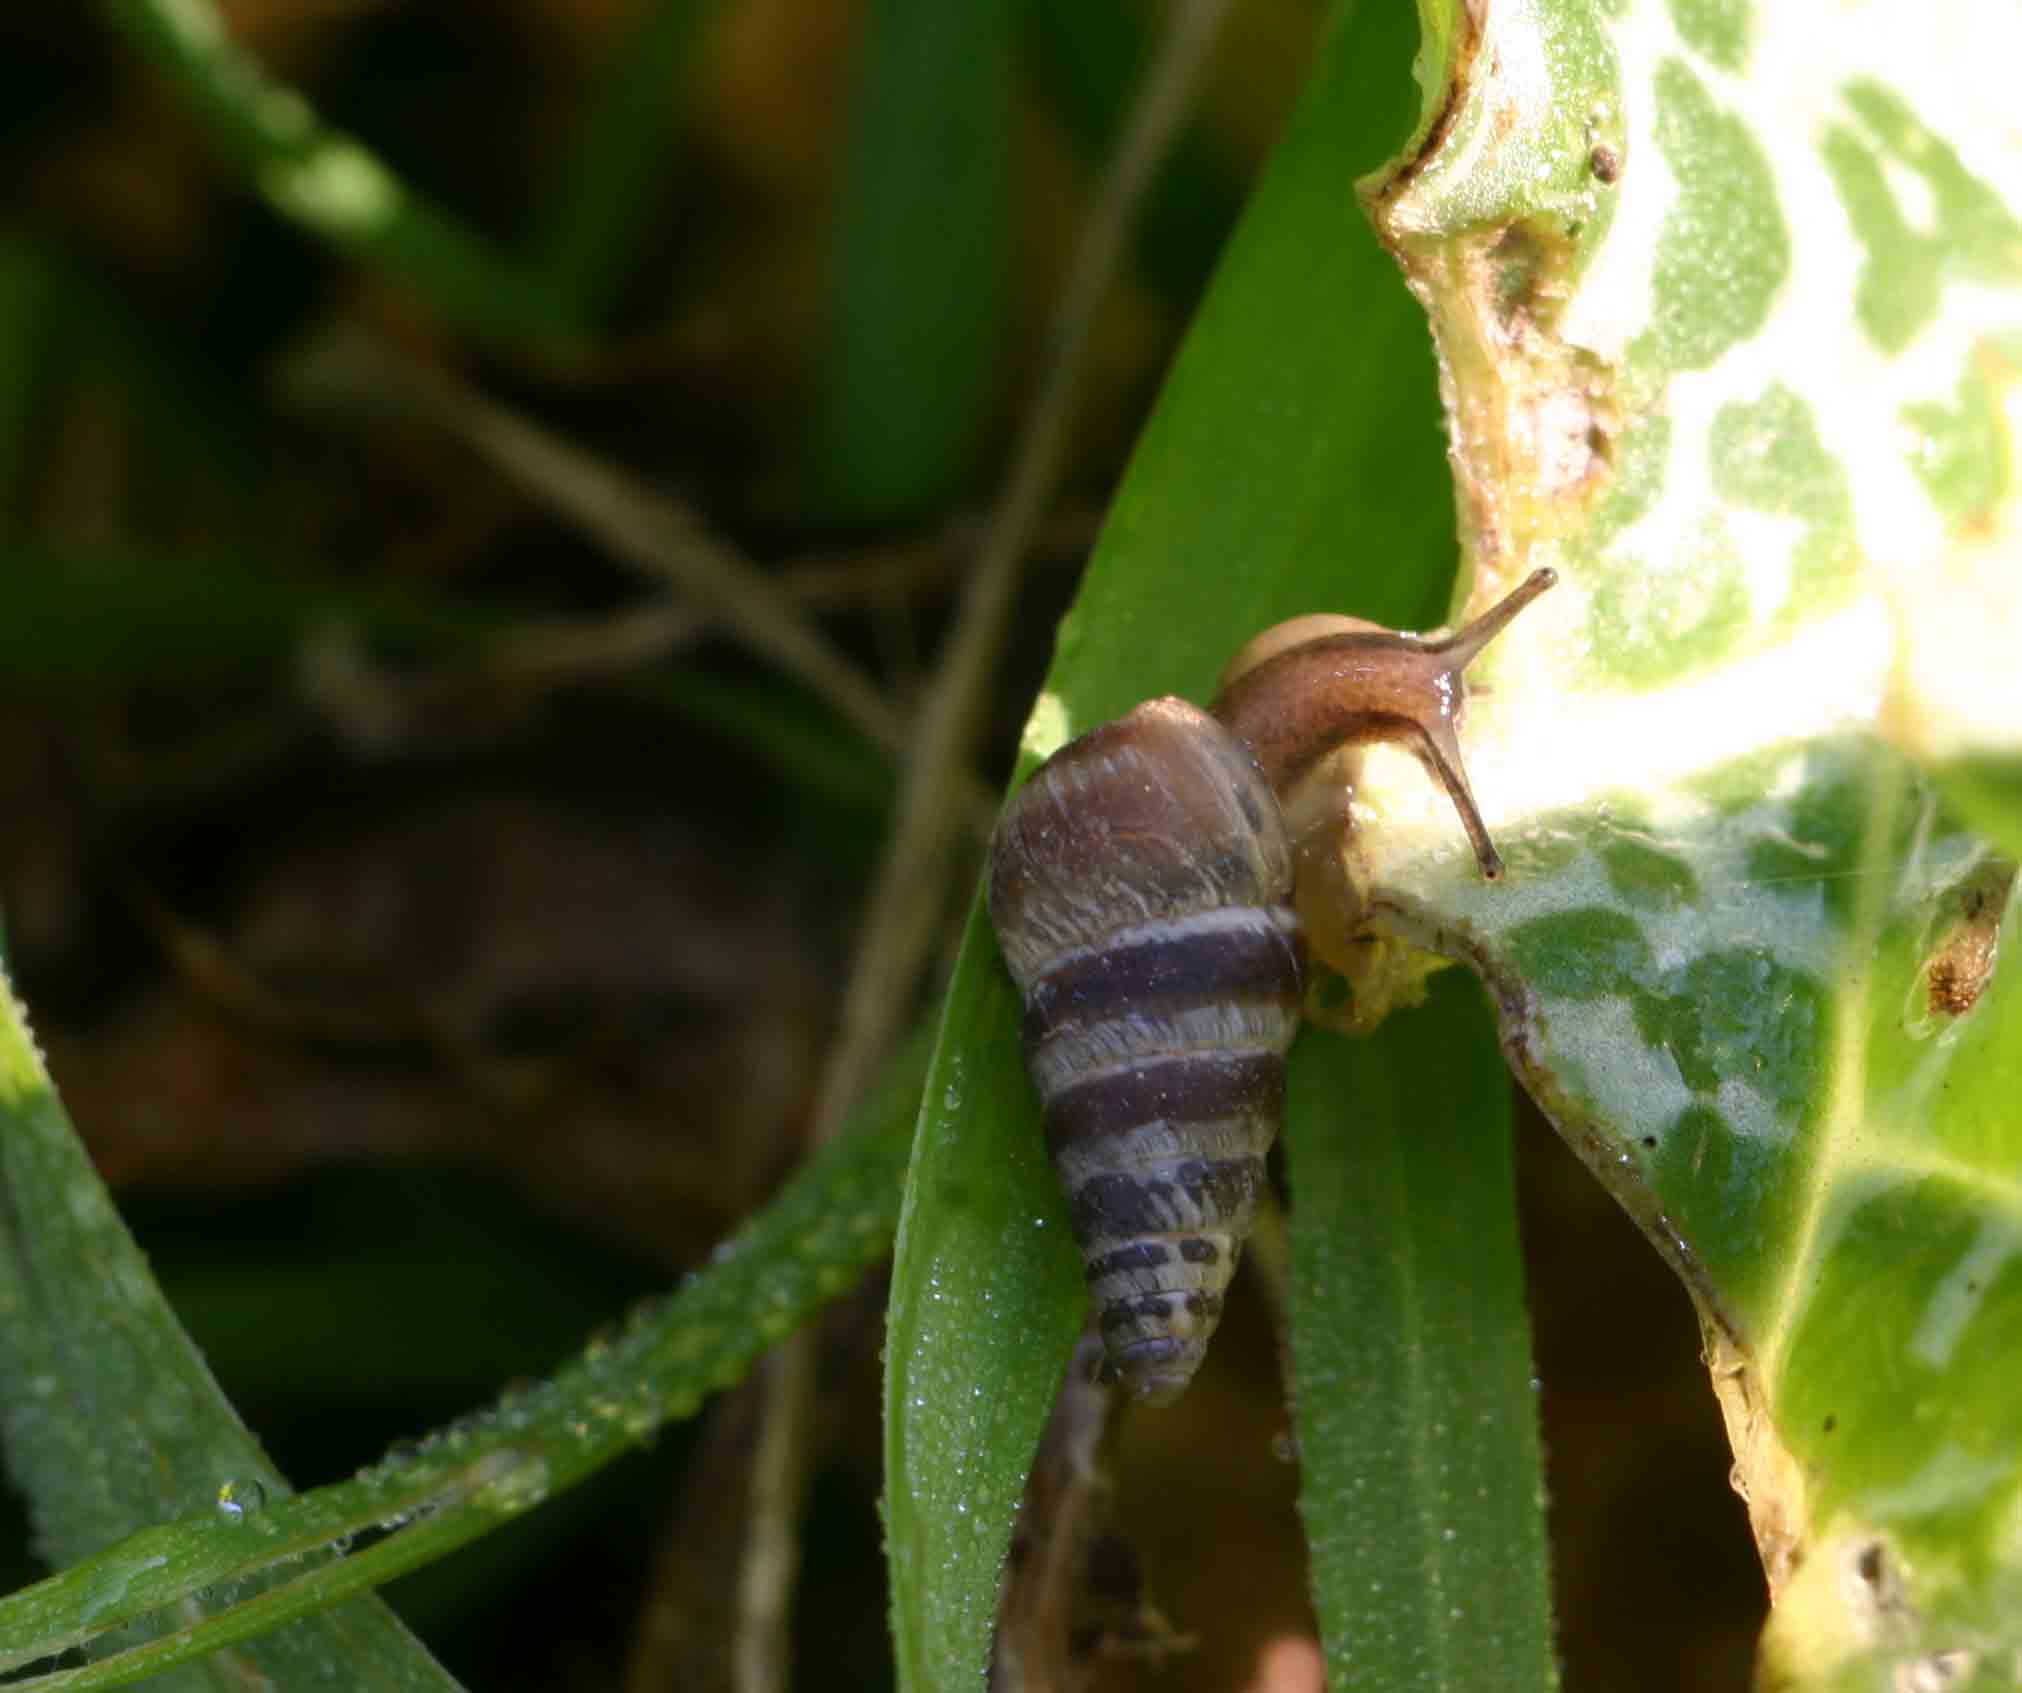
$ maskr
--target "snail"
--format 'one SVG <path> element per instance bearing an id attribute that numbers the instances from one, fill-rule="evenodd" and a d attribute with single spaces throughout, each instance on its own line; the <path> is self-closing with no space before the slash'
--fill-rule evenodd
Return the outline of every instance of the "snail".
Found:
<path id="1" fill-rule="evenodd" d="M 1305 938 L 1293 902 L 1295 854 L 1280 802 L 1320 759 L 1342 745 L 1392 741 L 1413 750 L 1451 797 L 1485 878 L 1498 879 L 1503 867 L 1470 792 L 1455 734 L 1465 666 L 1557 577 L 1544 568 L 1459 632 L 1431 639 L 1342 618 L 1299 619 L 1260 636 L 1240 654 L 1210 711 L 1169 696 L 1153 700 L 1059 748 L 1009 801 L 992 841 L 988 902 L 1002 953 L 1024 1000 L 1023 1043 L 1105 1343 L 1105 1373 L 1143 1400 L 1166 1403 L 1184 1389 L 1203 1357 L 1265 1180 L 1265 1159 L 1282 1117 L 1286 1053 L 1299 1024 L 1305 977 Z"/>

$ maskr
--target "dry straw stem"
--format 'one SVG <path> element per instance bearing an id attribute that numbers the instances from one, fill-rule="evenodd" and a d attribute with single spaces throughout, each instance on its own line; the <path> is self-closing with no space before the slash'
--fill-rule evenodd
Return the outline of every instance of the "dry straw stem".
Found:
<path id="1" fill-rule="evenodd" d="M 859 731 L 895 755 L 905 751 L 908 726 L 895 705 L 808 621 L 791 593 L 709 530 L 690 506 L 667 493 L 647 489 L 616 467 L 443 373 L 401 365 L 364 342 L 348 340 L 323 352 L 317 380 L 394 399 L 444 428 L 537 499 L 646 576 L 695 596 L 709 616 L 809 688 Z M 958 771 L 948 790 L 956 816 L 986 829 L 995 804 L 973 773 Z"/>

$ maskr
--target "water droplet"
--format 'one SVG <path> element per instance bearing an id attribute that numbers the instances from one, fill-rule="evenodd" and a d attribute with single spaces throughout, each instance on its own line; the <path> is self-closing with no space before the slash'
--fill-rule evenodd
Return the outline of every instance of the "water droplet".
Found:
<path id="1" fill-rule="evenodd" d="M 235 1523 L 244 1521 L 264 1508 L 266 1501 L 266 1490 L 261 1482 L 254 1478 L 229 1478 L 219 1485 L 216 1496 L 216 1511 L 222 1519 Z"/>
<path id="2" fill-rule="evenodd" d="M 550 1483 L 549 1469 L 546 1460 L 538 1455 L 515 1452 L 508 1450 L 482 1462 L 473 1499 L 488 1509 L 513 1515 L 541 1502 L 546 1497 Z"/>

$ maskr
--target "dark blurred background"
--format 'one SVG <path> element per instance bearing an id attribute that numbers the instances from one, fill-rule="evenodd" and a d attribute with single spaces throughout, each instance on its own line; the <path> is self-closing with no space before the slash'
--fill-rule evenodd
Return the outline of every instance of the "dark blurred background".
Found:
<path id="1" fill-rule="evenodd" d="M 902 0 L 226 0 L 218 12 L 244 51 L 367 147 L 473 245 L 348 251 L 276 210 L 120 7 L 7 7 L 0 29 L 0 904 L 8 956 L 72 1115 L 228 1393 L 298 1485 L 326 1482 L 552 1364 L 632 1301 L 698 1263 L 801 1157 L 840 982 L 895 790 L 888 753 L 684 601 L 581 511 L 599 476 L 618 475 L 779 586 L 904 712 L 933 662 L 1024 407 L 1083 213 L 1166 9 L 1118 0 L 992 5 L 1016 76 L 992 82 L 982 26 L 945 134 L 891 136 L 961 13 L 869 51 L 873 22 L 934 11 Z M 1569 1688 L 1739 1687 L 1763 1600 L 1684 1295 L 1575 1162 L 1529 1117 L 1521 1153 Z M 599 1479 L 388 1595 L 473 1689 L 721 1687 L 757 1400 L 743 1392 Z M 1033 550 L 977 774 L 996 785 L 1137 423 L 1298 86 L 1321 8 L 1304 0 L 1240 0 L 1095 327 L 1065 478 Z M 1244 1291 L 1199 1387 L 1176 1411 L 1132 1420 L 1118 1445 L 1115 1537 L 1189 1651 L 1095 1667 L 1091 1685 L 1178 1689 L 1260 1686 L 1269 1641 L 1310 1632 L 1287 1427 L 1264 1302 Z M 821 1412 L 795 1641 L 802 1686 L 888 1683 L 877 1519 L 880 1284 L 821 1325 Z M 871 346 L 945 370 L 928 413 L 895 386 L 882 416 Z M 892 211 L 953 179 L 974 216 L 924 228 Z M 18 1508 L 0 1497 L 0 1582 L 34 1578 Z M 574 453 L 558 463 L 499 450 L 501 414 Z M 1399 141 L 1410 102 L 1408 20 L 1378 34 L 1397 59 Z M 919 254 L 939 251 L 964 285 L 913 297 Z"/>

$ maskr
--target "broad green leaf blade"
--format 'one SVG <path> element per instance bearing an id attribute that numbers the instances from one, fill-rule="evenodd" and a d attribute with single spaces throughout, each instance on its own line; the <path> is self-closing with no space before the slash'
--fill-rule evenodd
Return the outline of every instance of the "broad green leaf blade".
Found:
<path id="1" fill-rule="evenodd" d="M 972 471 L 995 400 L 1011 248 L 1011 138 L 1021 0 L 875 0 L 866 10 L 852 103 L 833 261 L 831 334 L 811 428 L 808 470 L 811 494 L 820 509 L 845 521 L 876 522 L 920 515 L 961 492 Z"/>
<path id="2" fill-rule="evenodd" d="M 224 1487 L 240 1498 L 285 1496 L 287 1484 L 237 1418 L 168 1308 L 61 1109 L 8 983 L 0 976 L 0 1417 L 10 1474 L 28 1502 L 41 1555 L 57 1565 L 83 1559 L 147 1523 L 201 1512 L 215 1518 Z M 264 1675 L 280 1686 L 450 1690 L 456 1684 L 378 1601 L 362 1598 L 234 1655 L 219 1657 L 164 1686 L 239 1688 Z M 117 1602 L 125 1582 L 94 1582 L 82 1613 Z M 23 1646 L 39 1636 L 0 1624 L 0 1641 Z"/>
<path id="3" fill-rule="evenodd" d="M 2008 1063 L 2001 937 L 2013 866 L 1963 830 L 1903 751 L 1944 766 L 1946 786 L 2005 841 L 2015 841 L 2012 773 L 2022 752 L 2022 605 L 2013 445 L 2022 303 L 2022 154 L 2008 82 L 1988 69 L 2022 50 L 2016 15 L 1956 5 L 1511 4 L 1441 8 L 1455 44 L 1452 94 L 1422 153 L 1368 193 L 1432 318 L 1449 382 L 1465 541 L 1477 576 L 1500 582 L 1550 562 L 1563 582 L 1492 651 L 1466 739 L 1475 788 L 1512 869 L 1504 887 L 1479 882 L 1443 800 L 1408 760 L 1372 753 L 1362 768 L 1347 864 L 1381 929 L 1471 960 L 1492 980 L 1507 1046 L 1527 1085 L 1684 1275 L 1699 1301 L 1774 1595 L 1765 1671 L 1797 1685 L 1899 1686 L 2016 1662 L 2022 1376 L 2007 1360 L 2022 1312 L 2022 1278 L 2009 1273 L 2022 1119 Z"/>
<path id="4" fill-rule="evenodd" d="M 1987 977 L 1970 1012 L 1948 1012 L 1895 997 L 1902 982 L 1927 990 L 1934 935 L 1928 901 L 1901 901 L 1885 914 L 1866 993 L 1848 1005 L 1849 1095 L 1827 1122 L 1813 1190 L 1758 1360 L 1781 1443 L 1804 1470 L 1803 1520 L 1816 1536 L 1784 1591 L 1765 1643 L 1765 1669 L 1798 1682 L 1893 1692 L 1911 1674 L 1951 1673 L 1954 1686 L 2015 1686 L 2022 1629 L 2022 1457 L 2016 1361 L 2022 1354 L 2022 977 L 2014 958 L 2022 939 L 2013 892 L 2000 910 L 2006 876 L 1973 878 L 1936 927 L 1946 935 L 1971 906 L 1969 956 L 1998 939 L 2009 958 Z"/>
<path id="5" fill-rule="evenodd" d="M 1972 756 L 1940 764 L 1933 773 L 1946 799 L 1970 825 L 1997 843 L 2010 858 L 2022 858 L 2022 759 Z"/>
<path id="6" fill-rule="evenodd" d="M 1287 1105 L 1287 1166 L 1292 1189 L 1293 1334 L 1304 1513 L 1333 1686 L 1499 1693 L 1556 1686 L 1539 1447 L 1520 1244 L 1511 1202 L 1510 1079 L 1495 1047 L 1489 1011 L 1476 985 L 1449 974 L 1424 1007 L 1397 1015 L 1369 1042 L 1309 1032 Z"/>
<path id="7" fill-rule="evenodd" d="M 25 1690 L 117 1687 L 250 1640 L 242 1656 L 209 1656 L 183 1685 L 240 1687 L 250 1667 L 268 1668 L 280 1686 L 453 1687 L 373 1600 L 337 1604 L 477 1538 L 586 1478 L 738 1378 L 760 1352 L 852 1285 L 890 1238 L 928 1051 L 923 1037 L 908 1043 L 851 1118 L 851 1129 L 822 1151 L 688 1283 L 548 1378 L 395 1453 L 353 1479 L 294 1496 L 238 1425 L 159 1296 L 63 1118 L 9 998 L 0 1063 L 0 1153 L 7 1178 L 0 1220 L 32 1219 L 17 1235 L 0 1233 L 0 1363 L 9 1462 L 36 1510 L 48 1557 L 73 1566 L 0 1602 L 0 1673 L 82 1646 L 112 1648 L 101 1661 L 8 1684 Z"/>
<path id="8" fill-rule="evenodd" d="M 1279 618 L 1314 609 L 1348 609 L 1402 624 L 1437 617 L 1450 564 L 1450 488 L 1439 454 L 1434 379 L 1421 321 L 1352 201 L 1351 172 L 1385 155 L 1411 127 L 1411 17 L 1400 7 L 1343 8 L 1327 31 L 1308 88 L 1230 246 L 1120 490 L 1025 739 L 1026 767 L 1082 731 L 1161 691 L 1203 697 L 1241 640 Z M 916 1690 L 980 1686 L 1016 1501 L 1084 1304 L 1057 1183 L 1043 1161 L 1037 1107 L 1019 1057 L 1015 995 L 980 912 L 969 926 L 921 1122 L 895 1266 L 887 1377 L 887 1526 L 901 1686 Z M 1533 1416 L 1527 1386 L 1506 1409 L 1515 1420 Z M 1535 1470 L 1511 1483 L 1526 1501 L 1536 1496 Z"/>

